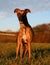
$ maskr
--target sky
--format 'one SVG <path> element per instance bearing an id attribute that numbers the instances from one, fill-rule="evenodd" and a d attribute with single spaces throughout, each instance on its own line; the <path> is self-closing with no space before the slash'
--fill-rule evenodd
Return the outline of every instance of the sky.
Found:
<path id="1" fill-rule="evenodd" d="M 23 10 L 27 8 L 31 10 L 31 13 L 28 13 L 27 16 L 29 24 L 33 27 L 37 26 L 38 25 L 49 23 L 50 23 L 50 0 L 0 0 L 0 31 L 8 31 L 6 30 L 18 31 L 20 27 L 18 19 L 16 15 L 15 13 L 14 15 L 14 9 L 17 8 L 23 9 Z"/>

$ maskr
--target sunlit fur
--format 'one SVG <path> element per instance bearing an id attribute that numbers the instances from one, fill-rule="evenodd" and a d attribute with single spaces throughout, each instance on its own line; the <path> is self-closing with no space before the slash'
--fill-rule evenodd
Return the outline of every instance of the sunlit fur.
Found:
<path id="1" fill-rule="evenodd" d="M 19 30 L 17 42 L 18 44 L 16 48 L 16 58 L 17 58 L 19 50 L 20 50 L 20 57 L 22 60 L 22 56 L 24 53 L 24 57 L 28 51 L 29 57 L 30 60 L 31 56 L 31 43 L 33 38 L 33 34 L 32 36 L 33 32 L 32 27 L 29 25 L 26 14 L 29 12 L 31 12 L 29 9 L 21 10 L 17 8 L 14 10 L 14 13 L 16 13 L 20 24 L 20 30 Z"/>

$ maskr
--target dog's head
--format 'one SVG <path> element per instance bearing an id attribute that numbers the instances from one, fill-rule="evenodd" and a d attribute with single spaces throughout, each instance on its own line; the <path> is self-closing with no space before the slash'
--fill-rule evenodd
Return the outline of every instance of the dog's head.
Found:
<path id="1" fill-rule="evenodd" d="M 26 13 L 31 12 L 29 9 L 21 10 L 18 8 L 17 7 L 14 11 L 14 13 L 16 13 L 21 15 L 28 14 Z"/>
<path id="2" fill-rule="evenodd" d="M 27 13 L 32 12 L 28 9 L 21 10 L 18 8 L 17 7 L 14 11 L 15 14 L 16 12 L 18 19 L 19 19 L 24 17 Z"/>

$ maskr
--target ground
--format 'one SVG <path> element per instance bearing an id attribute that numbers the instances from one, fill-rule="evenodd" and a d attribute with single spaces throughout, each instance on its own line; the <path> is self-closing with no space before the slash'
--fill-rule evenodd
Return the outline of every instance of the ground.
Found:
<path id="1" fill-rule="evenodd" d="M 18 55 L 18 59 L 15 58 L 15 52 L 17 43 L 12 43 L 6 42 L 8 43 L 1 43 L 0 41 L 0 65 L 50 65 L 50 43 L 32 43 L 31 46 L 31 62 L 29 62 L 28 58 L 28 54 L 26 54 L 26 58 L 23 58 L 21 61 Z"/>

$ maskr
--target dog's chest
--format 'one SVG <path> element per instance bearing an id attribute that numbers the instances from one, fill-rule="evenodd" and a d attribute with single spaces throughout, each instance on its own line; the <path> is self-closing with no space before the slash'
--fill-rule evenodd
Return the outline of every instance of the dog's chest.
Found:
<path id="1" fill-rule="evenodd" d="M 22 28 L 21 30 L 20 28 L 21 37 L 25 42 L 27 40 L 27 36 L 26 32 L 27 32 L 26 28 Z"/>
<path id="2" fill-rule="evenodd" d="M 23 28 L 22 31 L 22 39 L 26 40 L 27 39 L 26 28 Z"/>

